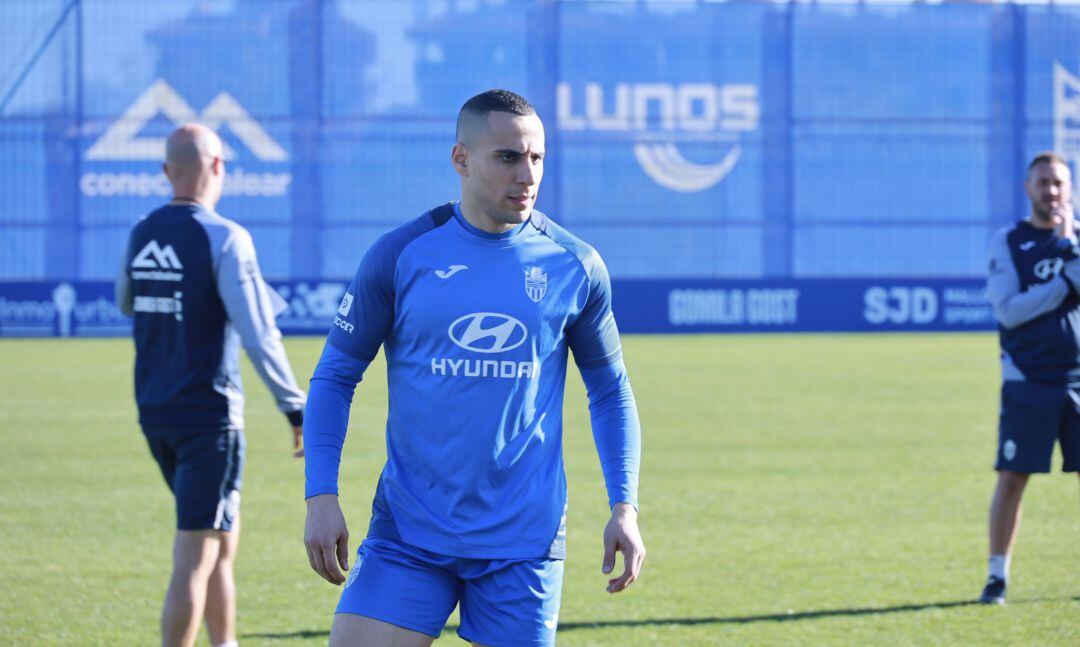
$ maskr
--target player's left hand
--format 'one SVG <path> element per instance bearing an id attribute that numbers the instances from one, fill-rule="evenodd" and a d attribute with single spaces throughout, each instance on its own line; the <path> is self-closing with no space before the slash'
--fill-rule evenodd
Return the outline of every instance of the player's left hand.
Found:
<path id="1" fill-rule="evenodd" d="M 292 426 L 293 440 L 293 448 L 294 450 L 293 457 L 298 458 L 304 457 L 303 434 L 303 430 L 302 426 Z"/>
<path id="2" fill-rule="evenodd" d="M 637 525 L 637 510 L 629 503 L 617 503 L 612 509 L 612 515 L 604 531 L 604 554 L 602 572 L 609 575 L 615 566 L 616 552 L 621 552 L 624 560 L 624 571 L 619 577 L 609 580 L 607 589 L 608 593 L 617 593 L 627 588 L 638 578 L 646 552 Z"/>
<path id="3" fill-rule="evenodd" d="M 1071 202 L 1063 202 L 1059 206 L 1055 207 L 1051 213 L 1051 218 L 1056 234 L 1061 237 L 1070 239 L 1074 237 L 1075 229 L 1075 219 L 1073 207 Z"/>

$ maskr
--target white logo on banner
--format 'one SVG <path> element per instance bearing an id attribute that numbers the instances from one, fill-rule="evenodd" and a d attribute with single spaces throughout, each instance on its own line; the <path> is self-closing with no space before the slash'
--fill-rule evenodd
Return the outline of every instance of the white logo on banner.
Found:
<path id="1" fill-rule="evenodd" d="M 1080 79 L 1069 72 L 1059 63 L 1055 61 L 1053 73 L 1053 98 L 1054 150 L 1071 162 L 1080 161 Z"/>
<path id="2" fill-rule="evenodd" d="M 165 154 L 165 138 L 138 135 L 148 124 L 162 118 L 178 126 L 197 121 L 218 132 L 224 125 L 257 161 L 284 164 L 289 158 L 287 153 L 245 109 L 228 92 L 219 92 L 199 114 L 164 80 L 158 78 L 85 152 L 88 170 L 79 177 L 80 194 L 88 198 L 140 197 L 145 198 L 165 198 L 173 194 L 166 175 L 159 170 Z M 239 166 L 229 165 L 226 170 L 223 192 L 225 196 L 250 197 L 285 197 L 293 175 L 288 172 L 249 171 Z M 119 170 L 109 164 L 115 162 L 145 162 L 156 162 L 155 166 L 141 171 Z M 223 141 L 223 156 L 231 161 L 237 157 L 236 151 Z"/>
<path id="3" fill-rule="evenodd" d="M 40 288 L 23 298 L 12 298 L 0 291 L 0 337 L 19 336 L 43 337 L 57 335 L 64 337 L 79 335 L 88 336 L 123 334 L 130 335 L 130 320 L 119 311 L 111 296 L 84 296 L 80 300 L 77 285 L 66 281 L 57 283 L 30 283 L 31 287 Z"/>
<path id="4" fill-rule="evenodd" d="M 277 162 L 289 160 L 286 151 L 247 112 L 232 96 L 222 91 L 199 114 L 164 80 L 158 79 L 126 110 L 86 152 L 86 160 L 163 161 L 165 153 L 165 137 L 138 137 L 138 133 L 151 121 L 161 115 L 178 126 L 193 122 L 198 122 L 216 131 L 223 125 L 227 125 L 236 137 L 244 143 L 259 160 Z M 226 143 L 223 153 L 226 159 L 235 159 L 235 153 Z"/>
<path id="5" fill-rule="evenodd" d="M 326 322 L 339 315 L 346 316 L 351 309 L 354 299 L 353 295 L 347 293 L 348 284 L 340 282 L 324 282 L 316 283 L 300 282 L 293 285 L 277 285 L 275 292 L 285 303 L 286 307 L 278 315 L 278 323 L 280 327 L 303 328 L 325 332 Z M 340 313 L 343 308 L 346 313 Z"/>
<path id="6" fill-rule="evenodd" d="M 605 100 L 604 87 L 596 83 L 584 83 L 584 113 L 573 114 L 573 89 L 568 83 L 560 83 L 557 89 L 557 107 L 559 128 L 566 131 L 623 132 L 634 135 L 633 153 L 642 170 L 659 185 L 677 192 L 697 192 L 713 187 L 724 179 L 734 168 L 741 154 L 738 134 L 757 129 L 760 117 L 757 86 L 749 84 L 716 85 L 709 83 L 671 84 L 667 83 L 615 84 L 613 98 Z M 688 160 L 676 145 L 681 142 L 710 144 L 725 151 L 719 161 L 712 163 L 698 163 Z"/>
<path id="7" fill-rule="evenodd" d="M 58 285 L 52 292 L 52 300 L 57 312 L 59 337 L 70 337 L 72 333 L 72 324 L 73 313 L 77 304 L 77 295 L 73 286 L 70 283 L 64 282 Z"/>

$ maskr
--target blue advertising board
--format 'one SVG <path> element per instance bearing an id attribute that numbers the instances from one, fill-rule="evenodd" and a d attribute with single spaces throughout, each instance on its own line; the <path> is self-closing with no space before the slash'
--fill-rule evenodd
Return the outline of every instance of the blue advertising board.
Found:
<path id="1" fill-rule="evenodd" d="M 120 312 L 115 303 L 113 283 L 107 282 L 23 282 L 19 283 L 0 283 L 0 337 L 89 337 L 130 335 L 132 330 L 131 320 Z M 283 334 L 306 335 L 325 335 L 348 285 L 346 281 L 296 281 L 284 282 L 270 281 L 271 285 L 289 306 L 277 316 L 277 322 Z"/>
<path id="2" fill-rule="evenodd" d="M 780 332 L 953 331 L 991 330 L 995 325 L 992 309 L 986 300 L 984 282 L 970 279 L 940 280 L 725 280 L 630 280 L 613 282 L 615 314 L 623 333 Z M 130 334 L 131 324 L 114 305 L 111 282 L 39 283 L 0 283 L 0 336 L 110 336 Z M 347 287 L 346 281 L 270 281 L 289 306 L 277 319 L 284 335 L 325 335 Z"/>
<path id="3" fill-rule="evenodd" d="M 819 280 L 718 281 L 714 280 L 654 281 L 615 281 L 614 306 L 620 329 L 625 332 L 664 333 L 709 332 L 862 332 L 885 331 L 966 331 L 995 329 L 996 323 L 991 306 L 986 299 L 984 282 L 970 279 L 939 280 L 881 279 L 823 279 Z"/>

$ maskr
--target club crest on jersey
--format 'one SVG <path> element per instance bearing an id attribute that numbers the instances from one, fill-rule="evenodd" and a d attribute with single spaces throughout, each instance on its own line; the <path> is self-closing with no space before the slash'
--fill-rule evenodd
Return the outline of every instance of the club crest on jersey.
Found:
<path id="1" fill-rule="evenodd" d="M 534 266 L 525 271 L 525 291 L 528 297 L 534 302 L 538 302 L 545 296 L 547 289 L 547 274 L 542 272 L 540 268 Z"/>

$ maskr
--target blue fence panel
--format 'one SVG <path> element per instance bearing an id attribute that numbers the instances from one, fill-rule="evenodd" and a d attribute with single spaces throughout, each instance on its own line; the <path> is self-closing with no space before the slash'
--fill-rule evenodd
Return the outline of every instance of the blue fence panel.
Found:
<path id="1" fill-rule="evenodd" d="M 603 252 L 613 275 L 626 277 L 689 276 L 760 276 L 763 272 L 761 231 L 763 199 L 761 113 L 762 33 L 769 6 L 752 4 L 702 5 L 690 10 L 661 13 L 633 6 L 604 3 L 567 3 L 562 6 L 558 44 L 559 74 L 556 90 L 560 176 L 559 212 L 568 225 L 584 234 Z"/>
<path id="2" fill-rule="evenodd" d="M 265 274 L 301 292 L 346 280 L 377 235 L 456 195 L 459 182 L 448 161 L 457 109 L 468 96 L 493 87 L 508 87 L 530 97 L 547 125 L 548 154 L 539 207 L 599 248 L 630 304 L 677 281 L 756 281 L 783 289 L 862 281 L 982 281 L 986 240 L 994 229 L 1024 216 L 1028 208 L 1022 185 L 1025 163 L 1037 151 L 1053 147 L 1074 162 L 1080 158 L 1080 8 L 1056 5 L 679 2 L 516 0 L 469 2 L 350 0 L 7 0 L 0 7 L 0 283 L 92 285 L 112 279 L 131 224 L 170 196 L 160 165 L 164 136 L 179 123 L 198 120 L 215 127 L 228 146 L 226 195 L 218 208 L 252 230 Z"/>

